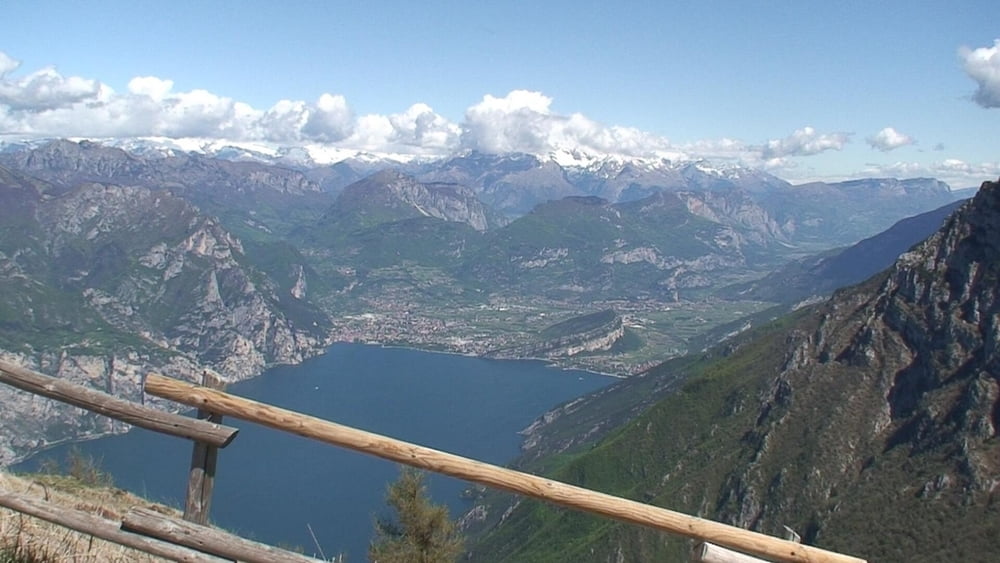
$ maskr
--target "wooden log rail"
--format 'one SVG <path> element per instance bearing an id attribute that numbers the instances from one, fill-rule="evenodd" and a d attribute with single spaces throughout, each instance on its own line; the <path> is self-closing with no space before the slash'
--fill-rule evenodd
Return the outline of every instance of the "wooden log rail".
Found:
<path id="1" fill-rule="evenodd" d="M 222 559 L 184 547 L 162 542 L 121 530 L 119 522 L 111 521 L 83 511 L 55 505 L 39 499 L 7 491 L 0 491 L 0 506 L 38 518 L 69 529 L 85 533 L 101 539 L 175 561 L 197 563 L 221 563 L 228 560 Z"/>
<path id="2" fill-rule="evenodd" d="M 131 532 L 135 532 L 194 549 L 245 563 L 318 563 L 319 560 L 264 544 L 245 539 L 223 531 L 186 521 L 168 517 L 148 509 L 137 508 L 129 511 L 122 520 L 122 529 Z"/>
<path id="3" fill-rule="evenodd" d="M 742 552 L 780 561 L 818 563 L 863 563 L 862 559 L 836 553 L 751 531 L 551 480 L 348 427 L 325 420 L 157 375 L 147 376 L 145 389 L 147 393 L 208 411 L 263 425 L 327 443 L 374 455 L 378 457 L 539 499 L 633 524 L 637 524 L 730 548 Z"/>
<path id="4" fill-rule="evenodd" d="M 210 422 L 168 413 L 124 400 L 88 387 L 45 375 L 0 360 L 0 383 L 5 383 L 19 389 L 60 401 L 82 408 L 143 428 L 166 434 L 186 438 L 218 447 L 226 447 L 238 433 L 237 429 Z"/>

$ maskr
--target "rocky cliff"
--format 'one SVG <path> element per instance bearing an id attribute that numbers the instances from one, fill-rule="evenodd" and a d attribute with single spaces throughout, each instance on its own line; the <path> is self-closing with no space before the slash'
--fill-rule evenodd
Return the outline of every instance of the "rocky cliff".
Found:
<path id="1" fill-rule="evenodd" d="M 91 183 L 68 188 L 0 168 L 0 200 L 8 204 L 0 214 L 0 284 L 0 351 L 8 360 L 54 375 L 76 379 L 109 392 L 134 399 L 141 398 L 141 376 L 151 370 L 193 379 L 209 367 L 231 380 L 253 377 L 270 364 L 298 362 L 325 346 L 328 318 L 307 300 L 306 269 L 300 264 L 283 264 L 294 272 L 277 272 L 278 277 L 295 276 L 296 284 L 282 283 L 255 265 L 274 261 L 251 255 L 239 238 L 183 200 L 161 190 Z M 66 407 L 1 388 L 4 412 L 0 425 L 5 429 L 0 440 L 0 464 L 47 443 L 114 430 L 114 426 Z"/>
<path id="2" fill-rule="evenodd" d="M 346 187 L 331 210 L 327 214 L 327 220 L 350 219 L 362 226 L 370 226 L 381 223 L 419 217 L 431 217 L 448 221 L 467 224 L 479 232 L 505 224 L 503 218 L 481 202 L 471 190 L 458 184 L 440 183 L 422 183 L 407 175 L 387 169 Z"/>
<path id="3" fill-rule="evenodd" d="M 624 335 L 624 325 L 622 317 L 611 309 L 599 312 L 575 317 L 544 329 L 533 342 L 520 346 L 492 351 L 489 356 L 501 358 L 540 358 L 555 359 L 568 357 L 583 353 L 610 350 Z"/>

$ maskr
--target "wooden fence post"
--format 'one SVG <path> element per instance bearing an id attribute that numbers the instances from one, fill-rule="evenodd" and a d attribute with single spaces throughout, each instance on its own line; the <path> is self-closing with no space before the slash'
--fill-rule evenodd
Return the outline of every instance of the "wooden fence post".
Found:
<path id="1" fill-rule="evenodd" d="M 218 448 L 201 442 L 195 442 L 193 447 L 185 507 L 183 516 L 184 520 L 206 526 L 208 522 L 217 464 Z M 203 373 L 202 386 L 218 390 L 224 390 L 226 383 L 217 375 L 205 369 Z M 198 409 L 197 419 L 207 419 L 210 423 L 221 424 L 222 416 L 203 409 Z"/>

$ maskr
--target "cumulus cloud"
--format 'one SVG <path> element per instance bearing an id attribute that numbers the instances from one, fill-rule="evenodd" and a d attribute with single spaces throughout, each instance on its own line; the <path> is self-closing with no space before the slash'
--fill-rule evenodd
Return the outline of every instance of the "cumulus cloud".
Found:
<path id="1" fill-rule="evenodd" d="M 643 157 L 666 156 L 677 153 L 666 138 L 628 127 L 605 126 L 580 114 L 560 115 L 551 111 L 552 99 L 539 92 L 515 89 L 503 97 L 486 96 L 466 111 L 461 143 L 463 148 L 492 153 L 519 152 L 542 154 L 560 150 L 594 152 Z"/>
<path id="2" fill-rule="evenodd" d="M 437 151 L 443 153 L 456 149 L 461 129 L 436 113 L 427 104 L 415 104 L 400 114 L 356 116 L 343 96 L 323 93 L 313 102 L 282 100 L 267 109 L 257 109 L 245 103 L 201 89 L 181 92 L 174 91 L 174 81 L 153 76 L 138 76 L 129 81 L 124 92 L 118 93 L 96 80 L 63 76 L 52 68 L 45 68 L 18 79 L 10 76 L 21 63 L 0 50 L 0 130 L 38 136 L 109 137 L 152 136 L 174 138 L 190 137 L 236 141 L 260 141 L 291 144 L 318 143 L 358 149 L 420 153 Z"/>
<path id="3" fill-rule="evenodd" d="M 323 93 L 313 106 L 308 107 L 304 123 L 301 129 L 302 136 L 308 140 L 331 143 L 342 140 L 353 132 L 354 120 L 353 112 L 349 108 L 346 100 L 343 96 Z"/>
<path id="4" fill-rule="evenodd" d="M 867 138 L 866 142 L 874 149 L 886 152 L 908 145 L 914 144 L 915 140 L 911 137 L 898 131 L 891 127 L 885 127 L 874 135 Z"/>
<path id="5" fill-rule="evenodd" d="M 963 67 L 968 76 L 978 83 L 978 87 L 972 98 L 976 103 L 985 108 L 995 108 L 1000 107 L 1000 39 L 995 39 L 992 47 L 982 47 L 974 49 L 963 47 L 959 50 L 959 55 L 962 60 Z"/>
<path id="6" fill-rule="evenodd" d="M 785 138 L 767 141 L 760 149 L 761 157 L 766 160 L 794 156 L 805 156 L 814 155 L 829 150 L 840 150 L 850 141 L 850 133 L 831 133 L 821 134 L 812 127 L 808 126 L 797 130 Z"/>
<path id="7" fill-rule="evenodd" d="M 358 118 L 354 134 L 345 140 L 345 144 L 365 150 L 383 150 L 387 148 L 395 152 L 425 154 L 446 154 L 454 150 L 457 145 L 461 132 L 460 127 L 438 114 L 427 104 L 417 103 L 401 113 L 387 115 L 371 114 Z"/>
<path id="8" fill-rule="evenodd" d="M 466 110 L 462 124 L 449 121 L 426 104 L 418 102 L 400 113 L 356 115 L 343 95 L 323 93 L 314 101 L 280 100 L 268 108 L 254 108 L 249 104 L 204 90 L 176 91 L 174 81 L 156 76 L 135 76 L 121 93 L 96 80 L 62 75 L 53 68 L 44 68 L 19 78 L 10 76 L 20 68 L 20 62 L 0 51 L 0 130 L 33 136 L 202 138 L 239 142 L 266 142 L 280 144 L 321 144 L 343 149 L 430 155 L 446 155 L 462 149 L 494 153 L 519 152 L 542 154 L 563 151 L 583 156 L 614 155 L 633 157 L 682 159 L 697 158 L 721 159 L 776 169 L 794 166 L 788 158 L 841 148 L 849 139 L 844 133 L 821 134 L 808 127 L 762 146 L 725 138 L 674 146 L 667 138 L 634 128 L 604 125 L 580 113 L 560 114 L 552 110 L 553 99 L 538 91 L 514 90 L 502 96 L 487 95 Z"/>
<path id="9" fill-rule="evenodd" d="M 720 160 L 766 169 L 780 175 L 800 176 L 810 172 L 798 157 L 842 149 L 852 136 L 847 133 L 821 133 L 808 126 L 783 138 L 752 145 L 732 137 L 674 145 L 665 137 L 634 128 L 604 125 L 579 113 L 561 114 L 553 110 L 553 99 L 538 91 L 514 90 L 502 96 L 487 95 L 466 110 L 463 123 L 454 123 L 420 102 L 398 113 L 356 115 L 344 96 L 324 92 L 313 101 L 281 100 L 267 108 L 256 108 L 244 102 L 204 90 L 176 91 L 174 81 L 156 76 L 135 76 L 120 93 L 98 80 L 62 75 L 52 67 L 14 76 L 21 63 L 0 50 L 0 132 L 39 137 L 82 137 L 86 138 L 137 137 L 194 138 L 227 142 L 260 142 L 287 145 L 314 145 L 354 151 L 443 156 L 465 149 L 491 153 L 522 152 L 542 155 L 558 151 L 580 160 L 603 155 L 679 160 L 705 159 Z M 909 137 L 887 127 L 868 140 L 876 149 L 887 150 L 914 142 Z M 961 174 L 974 175 L 980 170 L 969 170 Z M 953 165 L 949 173 L 959 173 Z"/>
<path id="10" fill-rule="evenodd" d="M 481 102 L 468 108 L 465 115 L 465 130 L 462 135 L 462 144 L 467 148 L 490 153 L 517 152 L 537 153 L 543 151 L 553 125 L 562 119 L 551 114 L 549 108 L 552 100 L 540 93 L 516 89 L 501 99 L 487 94 Z"/>
<path id="11" fill-rule="evenodd" d="M 90 100 L 96 100 L 101 92 L 100 82 L 74 77 L 64 77 L 52 68 L 44 68 L 17 80 L 9 80 L 6 75 L 19 64 L 5 55 L 5 60 L 0 60 L 0 68 L 4 71 L 0 76 L 0 103 L 16 111 L 20 110 L 36 112 L 71 106 L 75 103 Z"/>
<path id="12" fill-rule="evenodd" d="M 166 80 L 151 76 L 145 76 L 143 77 L 136 77 L 129 81 L 127 88 L 129 92 L 135 95 L 145 96 L 154 101 L 161 101 L 169 95 L 173 88 L 174 84 L 172 80 Z"/>

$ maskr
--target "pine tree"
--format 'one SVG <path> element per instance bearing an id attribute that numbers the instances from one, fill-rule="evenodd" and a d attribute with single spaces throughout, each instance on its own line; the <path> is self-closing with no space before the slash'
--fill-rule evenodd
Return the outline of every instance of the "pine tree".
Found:
<path id="1" fill-rule="evenodd" d="M 376 520 L 377 537 L 369 549 L 369 560 L 374 563 L 452 563 L 462 554 L 463 541 L 455 523 L 451 521 L 446 506 L 432 504 L 428 498 L 423 473 L 414 469 L 403 469 L 399 480 L 388 487 L 386 501 L 395 513 L 395 521 L 383 519 Z"/>

